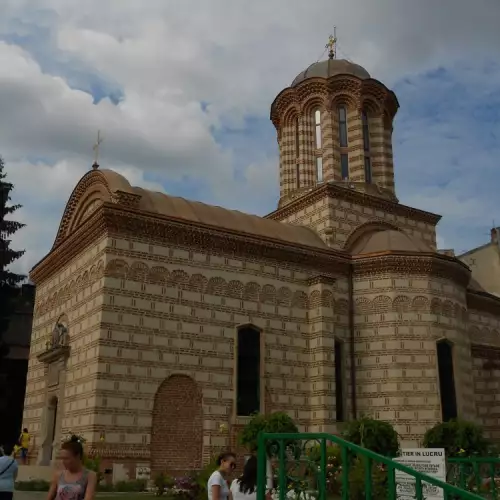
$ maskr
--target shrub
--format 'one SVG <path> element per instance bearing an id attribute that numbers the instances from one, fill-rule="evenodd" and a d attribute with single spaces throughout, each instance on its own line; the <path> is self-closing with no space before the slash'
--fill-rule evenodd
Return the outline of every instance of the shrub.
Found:
<path id="1" fill-rule="evenodd" d="M 340 495 L 340 481 L 339 481 L 342 470 L 341 453 L 340 448 L 336 445 L 327 446 L 326 455 L 326 487 L 328 495 Z M 319 475 L 321 464 L 321 449 L 319 445 L 310 448 L 307 453 L 308 459 L 313 463 L 314 473 L 317 482 L 319 479 Z"/>
<path id="2" fill-rule="evenodd" d="M 366 465 L 363 457 L 357 457 L 351 465 L 349 473 L 349 498 L 353 500 L 364 500 L 366 497 L 366 483 L 365 479 Z M 387 471 L 379 464 L 372 464 L 372 479 L 371 498 L 378 499 L 383 499 L 388 498 L 387 483 Z M 337 480 L 341 483 L 341 477 Z"/>
<path id="3" fill-rule="evenodd" d="M 370 450 L 381 455 L 393 457 L 397 456 L 399 452 L 399 443 L 398 434 L 390 423 L 365 417 L 349 422 L 344 429 L 341 436 L 346 440 Z"/>
<path id="4" fill-rule="evenodd" d="M 257 414 L 254 415 L 249 422 L 242 430 L 239 435 L 239 443 L 253 453 L 257 452 L 258 436 L 260 432 L 275 433 L 298 433 L 298 429 L 290 416 L 284 412 L 276 412 L 269 415 Z M 269 447 L 272 447 L 272 443 L 269 443 Z"/>
<path id="5" fill-rule="evenodd" d="M 147 480 L 143 479 L 135 479 L 137 480 L 121 481 L 117 482 L 113 487 L 112 491 L 119 492 L 143 492 L 147 490 Z"/>
<path id="6" fill-rule="evenodd" d="M 174 486 L 175 482 L 173 478 L 169 476 L 164 473 L 159 473 L 154 476 L 154 483 L 156 490 L 156 496 L 162 496 L 166 490 L 171 488 Z"/>
<path id="7" fill-rule="evenodd" d="M 464 457 L 476 455 L 487 455 L 490 453 L 494 453 L 492 444 L 484 437 L 482 427 L 474 423 L 460 420 L 447 421 L 436 425 L 427 431 L 424 436 L 423 446 L 427 448 L 444 448 L 446 452 L 446 457 Z"/>
<path id="8" fill-rule="evenodd" d="M 16 482 L 15 487 L 16 490 L 21 491 L 44 492 L 47 492 L 50 487 L 50 482 L 43 480 L 33 480 L 31 481 L 22 481 Z"/>
<path id="9" fill-rule="evenodd" d="M 103 475 L 101 471 L 101 458 L 98 456 L 91 458 L 84 456 L 84 467 L 89 470 L 95 472 L 97 477 L 97 485 L 98 483 L 99 485 L 103 478 Z"/>

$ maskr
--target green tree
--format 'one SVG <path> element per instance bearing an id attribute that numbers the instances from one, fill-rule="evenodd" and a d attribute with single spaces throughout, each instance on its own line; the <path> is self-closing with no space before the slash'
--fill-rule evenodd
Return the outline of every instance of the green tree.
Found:
<path id="1" fill-rule="evenodd" d="M 12 236 L 20 229 L 24 227 L 24 224 L 11 220 L 10 216 L 22 206 L 10 204 L 11 197 L 10 196 L 14 186 L 6 180 L 6 175 L 4 172 L 5 165 L 3 160 L 0 156 L 0 359 L 8 354 L 8 347 L 3 340 L 3 335 L 8 330 L 10 316 L 12 309 L 12 303 L 17 293 L 17 285 L 21 283 L 26 277 L 8 270 L 10 265 L 24 255 L 25 250 L 14 250 L 10 247 Z"/>
<path id="2" fill-rule="evenodd" d="M 254 414 L 251 419 L 241 431 L 239 435 L 239 443 L 253 453 L 257 452 L 258 436 L 260 432 L 273 433 L 297 433 L 298 429 L 290 416 L 284 412 L 276 412 L 268 415 L 260 414 Z M 268 443 L 268 446 L 272 447 L 272 443 Z"/>

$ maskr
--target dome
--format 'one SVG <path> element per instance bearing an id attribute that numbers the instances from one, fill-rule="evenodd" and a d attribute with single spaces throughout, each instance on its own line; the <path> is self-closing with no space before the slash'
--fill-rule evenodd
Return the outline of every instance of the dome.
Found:
<path id="1" fill-rule="evenodd" d="M 369 73 L 361 66 L 344 59 L 330 59 L 314 63 L 305 70 L 300 73 L 293 81 L 291 85 L 293 87 L 309 78 L 314 78 L 319 77 L 325 79 L 336 75 L 345 74 L 355 76 L 361 79 L 367 79 L 371 78 Z"/>
<path id="2" fill-rule="evenodd" d="M 413 237 L 401 231 L 390 229 L 380 230 L 363 234 L 355 241 L 350 250 L 353 255 L 374 254 L 390 251 L 397 252 L 414 252 L 418 253 L 423 252 L 430 252 L 431 250 L 424 242 Z"/>

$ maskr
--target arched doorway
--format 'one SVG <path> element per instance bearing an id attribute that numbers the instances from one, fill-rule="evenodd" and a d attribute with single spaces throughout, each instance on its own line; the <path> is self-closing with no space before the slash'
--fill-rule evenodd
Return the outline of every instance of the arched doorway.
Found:
<path id="1" fill-rule="evenodd" d="M 46 433 L 45 438 L 42 444 L 42 455 L 40 465 L 50 465 L 52 459 L 54 442 L 56 434 L 57 419 L 58 405 L 58 399 L 55 395 L 49 400 L 49 404 L 47 408 L 46 425 Z"/>
<path id="2" fill-rule="evenodd" d="M 202 462 L 203 438 L 203 423 L 202 394 L 196 383 L 191 377 L 184 375 L 173 375 L 164 381 L 160 386 L 155 396 L 152 424 L 151 439 L 151 469 L 155 471 L 170 472 L 174 471 L 185 472 L 201 468 Z"/>

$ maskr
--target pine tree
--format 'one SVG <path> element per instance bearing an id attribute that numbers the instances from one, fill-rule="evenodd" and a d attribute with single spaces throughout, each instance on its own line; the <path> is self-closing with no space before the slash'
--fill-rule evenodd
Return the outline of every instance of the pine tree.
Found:
<path id="1" fill-rule="evenodd" d="M 14 186 L 6 180 L 4 160 L 0 156 L 0 359 L 8 353 L 8 347 L 2 340 L 3 334 L 8 330 L 10 315 L 12 311 L 12 302 L 17 294 L 17 285 L 25 279 L 25 276 L 10 271 L 9 266 L 15 261 L 24 255 L 25 250 L 12 250 L 10 247 L 12 235 L 25 226 L 24 224 L 6 219 L 8 217 L 21 207 L 21 205 L 9 205 L 10 195 Z"/>

